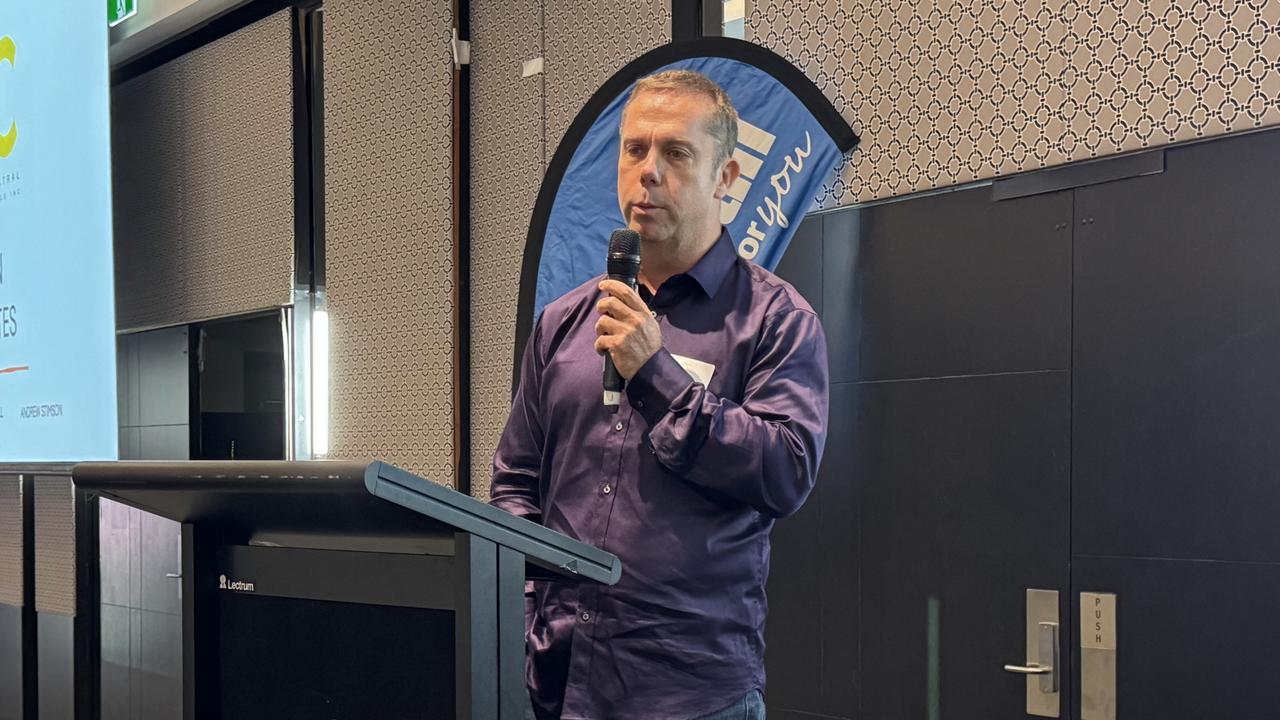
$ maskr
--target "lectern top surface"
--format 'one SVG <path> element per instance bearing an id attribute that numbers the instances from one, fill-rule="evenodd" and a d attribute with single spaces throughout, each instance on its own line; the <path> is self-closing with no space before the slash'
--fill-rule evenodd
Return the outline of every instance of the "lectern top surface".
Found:
<path id="1" fill-rule="evenodd" d="M 76 484 L 91 489 L 122 489 L 142 487 L 186 491 L 198 487 L 206 491 L 233 489 L 238 492 L 287 492 L 364 493 L 364 476 L 370 461 L 144 461 L 80 463 L 72 469 Z"/>
<path id="2" fill-rule="evenodd" d="M 325 461 L 137 461 L 80 463 L 72 469 L 72 479 L 79 488 L 170 519 L 217 531 L 229 542 L 396 552 L 452 553 L 452 534 L 465 531 L 521 552 L 528 561 L 558 576 L 613 584 L 621 577 L 621 564 L 616 556 L 502 511 L 456 491 L 382 462 Z"/>
<path id="3" fill-rule="evenodd" d="M 368 492 L 364 478 L 369 462 L 331 461 L 139 461 L 83 463 L 73 467 L 72 477 L 77 486 L 110 499 L 170 519 L 218 530 L 228 542 L 311 547 L 349 546 L 353 549 L 398 550 L 408 552 L 451 552 L 451 543 L 440 544 L 439 537 L 452 535 L 452 529 L 436 520 L 380 500 Z"/>

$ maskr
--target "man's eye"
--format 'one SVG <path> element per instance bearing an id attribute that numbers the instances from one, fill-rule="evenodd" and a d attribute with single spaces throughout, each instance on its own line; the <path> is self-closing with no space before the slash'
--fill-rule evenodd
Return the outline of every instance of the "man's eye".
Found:
<path id="1" fill-rule="evenodd" d="M 686 151 L 679 149 L 674 149 L 668 152 L 668 154 L 672 159 L 683 159 L 688 157 L 688 153 Z"/>

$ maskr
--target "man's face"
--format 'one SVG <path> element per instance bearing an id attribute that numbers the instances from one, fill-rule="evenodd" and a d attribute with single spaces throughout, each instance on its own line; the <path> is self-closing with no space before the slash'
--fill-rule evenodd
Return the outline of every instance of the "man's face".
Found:
<path id="1" fill-rule="evenodd" d="M 737 175 L 726 166 L 737 166 L 732 160 L 715 167 L 715 139 L 706 129 L 705 120 L 714 107 L 710 99 L 695 93 L 666 91 L 662 92 L 643 92 L 634 98 L 623 119 L 618 167 L 618 193 L 620 208 L 630 228 L 638 232 L 647 243 L 679 243 L 699 240 L 698 235 L 718 226 L 720 199 Z"/>

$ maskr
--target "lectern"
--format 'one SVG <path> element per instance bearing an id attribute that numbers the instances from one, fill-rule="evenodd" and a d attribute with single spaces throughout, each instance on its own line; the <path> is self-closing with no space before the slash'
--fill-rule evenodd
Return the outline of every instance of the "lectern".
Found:
<path id="1" fill-rule="evenodd" d="M 527 578 L 613 585 L 622 575 L 619 558 L 383 462 L 360 463 L 329 461 L 269 461 L 83 463 L 74 467 L 73 478 L 78 488 L 182 523 L 182 571 L 184 718 L 190 720 L 273 718 L 523 720 L 527 702 L 524 684 L 524 591 Z"/>

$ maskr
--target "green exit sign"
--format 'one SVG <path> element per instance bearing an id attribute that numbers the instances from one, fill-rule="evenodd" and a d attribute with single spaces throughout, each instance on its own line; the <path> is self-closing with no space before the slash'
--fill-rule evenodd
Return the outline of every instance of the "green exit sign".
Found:
<path id="1" fill-rule="evenodd" d="M 107 0 L 108 14 L 108 26 L 112 27 L 132 16 L 137 13 L 137 0 Z"/>

